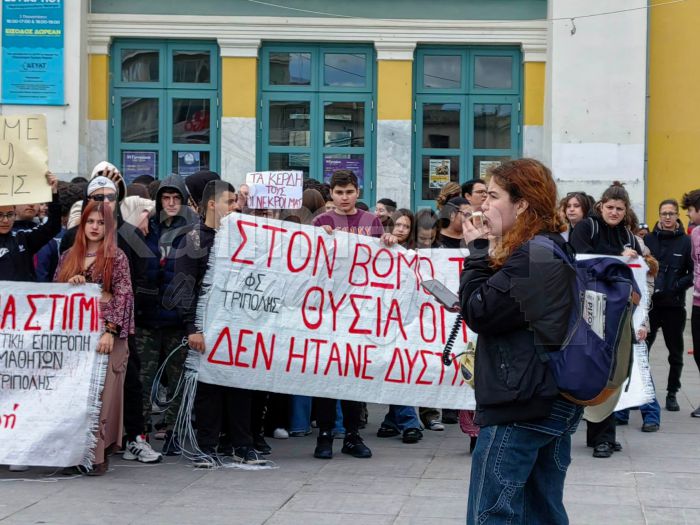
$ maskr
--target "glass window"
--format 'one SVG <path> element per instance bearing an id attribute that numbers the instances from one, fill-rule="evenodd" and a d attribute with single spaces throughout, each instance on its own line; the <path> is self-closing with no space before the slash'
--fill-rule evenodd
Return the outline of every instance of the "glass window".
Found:
<path id="1" fill-rule="evenodd" d="M 174 98 L 172 102 L 173 138 L 173 143 L 186 144 L 208 144 L 210 139 L 210 102 L 208 98 Z"/>
<path id="2" fill-rule="evenodd" d="M 512 89 L 513 85 L 512 70 L 513 62 L 513 58 L 509 56 L 475 56 L 474 87 L 481 89 Z"/>
<path id="3" fill-rule="evenodd" d="M 269 166 L 269 170 L 275 171 L 296 170 L 303 171 L 305 177 L 309 176 L 310 155 L 307 153 L 270 153 L 268 161 Z"/>
<path id="4" fill-rule="evenodd" d="M 172 160 L 173 172 L 178 174 L 183 177 L 186 177 L 195 173 L 201 170 L 210 170 L 210 155 L 208 151 L 172 151 Z"/>
<path id="5" fill-rule="evenodd" d="M 421 191 L 423 200 L 434 200 L 439 195 L 441 188 L 451 181 L 459 182 L 459 156 L 448 156 L 422 155 L 422 178 Z"/>
<path id="6" fill-rule="evenodd" d="M 474 104 L 474 149 L 511 149 L 511 118 L 512 106 L 509 104 Z"/>
<path id="7" fill-rule="evenodd" d="M 310 146 L 310 102 L 306 101 L 271 101 L 269 105 L 269 144 L 279 146 L 299 146 L 303 147 Z"/>
<path id="8" fill-rule="evenodd" d="M 173 52 L 173 82 L 178 83 L 208 83 L 211 81 L 210 60 L 210 55 L 209 51 L 190 51 L 178 50 Z"/>
<path id="9" fill-rule="evenodd" d="M 303 52 L 271 52 L 269 55 L 269 82 L 273 85 L 293 85 L 302 86 L 311 84 L 311 73 L 312 67 L 311 54 Z"/>
<path id="10" fill-rule="evenodd" d="M 360 147 L 364 146 L 365 115 L 365 104 L 362 102 L 324 102 L 324 146 L 331 147 Z"/>
<path id="11" fill-rule="evenodd" d="M 128 185 L 136 178 L 143 175 L 147 175 L 156 178 L 158 177 L 158 152 L 154 151 L 135 151 L 122 151 L 121 171 Z"/>
<path id="12" fill-rule="evenodd" d="M 125 82 L 159 82 L 159 54 L 158 50 L 150 50 L 122 49 L 121 56 L 121 80 Z"/>
<path id="13" fill-rule="evenodd" d="M 458 55 L 425 55 L 423 59 L 423 87 L 428 88 L 456 89 L 461 87 L 462 65 L 462 57 Z"/>
<path id="14" fill-rule="evenodd" d="M 121 142 L 130 143 L 159 143 L 159 102 L 157 98 L 134 97 L 123 97 L 121 100 Z"/>
<path id="15" fill-rule="evenodd" d="M 364 87 L 366 83 L 367 59 L 366 54 L 362 53 L 355 54 L 351 53 L 324 53 L 324 85 L 338 87 Z"/>
<path id="16" fill-rule="evenodd" d="M 423 105 L 423 147 L 428 148 L 460 148 L 460 116 L 461 108 L 460 104 L 454 103 L 427 103 Z"/>

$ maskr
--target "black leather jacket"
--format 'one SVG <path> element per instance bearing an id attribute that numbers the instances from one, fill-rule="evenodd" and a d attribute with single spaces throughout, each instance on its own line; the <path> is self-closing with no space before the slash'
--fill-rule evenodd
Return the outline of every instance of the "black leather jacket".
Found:
<path id="1" fill-rule="evenodd" d="M 546 248 L 529 242 L 516 249 L 497 272 L 490 268 L 485 241 L 477 241 L 476 246 L 470 246 L 470 256 L 466 258 L 460 281 L 460 297 L 462 314 L 468 326 L 478 334 L 475 370 L 476 422 L 482 426 L 525 421 L 549 416 L 552 404 L 559 394 L 557 386 L 547 366 L 538 356 L 535 344 L 542 345 L 549 351 L 558 350 L 566 335 L 572 300 L 572 293 L 575 276 L 573 270 Z M 559 234 L 545 234 L 566 251 L 565 242 Z"/>

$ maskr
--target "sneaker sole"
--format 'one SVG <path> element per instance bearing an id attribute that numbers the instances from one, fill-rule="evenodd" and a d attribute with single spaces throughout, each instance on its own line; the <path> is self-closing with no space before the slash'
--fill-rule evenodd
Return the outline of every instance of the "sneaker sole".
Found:
<path id="1" fill-rule="evenodd" d="M 354 452 L 347 450 L 343 449 L 340 451 L 344 454 L 346 454 L 359 459 L 368 459 L 372 457 L 372 456 L 371 452 L 369 455 L 357 455 L 353 453 Z"/>

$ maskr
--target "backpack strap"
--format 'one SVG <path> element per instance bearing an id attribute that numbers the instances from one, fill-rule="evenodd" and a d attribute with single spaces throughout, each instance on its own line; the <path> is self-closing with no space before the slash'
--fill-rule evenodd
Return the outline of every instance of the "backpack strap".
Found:
<path id="1" fill-rule="evenodd" d="M 599 233 L 598 228 L 598 223 L 592 217 L 588 217 L 588 220 L 591 224 L 591 235 L 590 239 L 592 245 L 596 243 L 593 242 L 597 239 Z"/>

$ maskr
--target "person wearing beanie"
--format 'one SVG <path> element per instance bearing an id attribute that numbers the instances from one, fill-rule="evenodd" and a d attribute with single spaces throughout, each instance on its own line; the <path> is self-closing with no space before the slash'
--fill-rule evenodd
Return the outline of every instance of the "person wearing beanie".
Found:
<path id="1" fill-rule="evenodd" d="M 221 180 L 220 175 L 215 172 L 206 170 L 201 170 L 189 176 L 185 179 L 185 184 L 189 192 L 190 198 L 188 203 L 195 211 L 199 211 L 204 189 L 209 182 L 215 180 Z"/>

